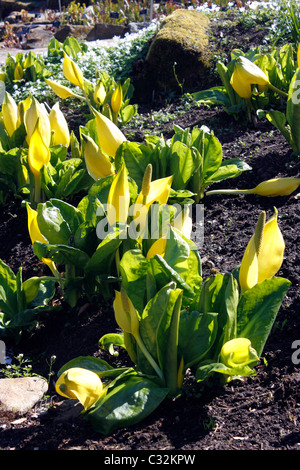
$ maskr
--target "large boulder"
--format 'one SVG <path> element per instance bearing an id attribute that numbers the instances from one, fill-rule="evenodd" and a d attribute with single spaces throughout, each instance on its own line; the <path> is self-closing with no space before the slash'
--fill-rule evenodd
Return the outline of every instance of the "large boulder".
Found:
<path id="1" fill-rule="evenodd" d="M 206 73 L 210 65 L 211 54 L 209 50 L 209 42 L 207 34 L 210 23 L 209 19 L 202 13 L 194 10 L 178 9 L 163 20 L 157 33 L 153 39 L 148 51 L 145 62 L 142 68 L 138 63 L 136 81 L 135 86 L 138 92 L 139 86 L 145 90 L 145 80 L 147 83 L 147 89 L 158 90 L 166 92 L 175 90 L 179 91 L 181 83 L 184 90 L 196 87 L 201 84 L 201 79 Z"/>
<path id="2" fill-rule="evenodd" d="M 63 43 L 67 37 L 74 37 L 78 39 L 79 40 L 85 40 L 87 36 L 90 32 L 92 30 L 92 26 L 86 25 L 65 25 L 61 27 L 55 32 L 54 36 L 58 41 Z"/>
<path id="3" fill-rule="evenodd" d="M 18 378 L 0 378 L 0 414 L 10 413 L 18 415 L 22 415 L 26 413 L 38 402 L 42 399 L 44 395 L 48 390 L 48 385 L 46 380 L 41 377 L 22 377 Z"/>
<path id="4" fill-rule="evenodd" d="M 87 35 L 86 37 L 86 41 L 92 41 L 104 39 L 111 39 L 116 36 L 123 37 L 124 37 L 127 32 L 129 32 L 129 28 L 127 26 L 114 24 L 104 24 L 100 23 L 95 25 Z"/>

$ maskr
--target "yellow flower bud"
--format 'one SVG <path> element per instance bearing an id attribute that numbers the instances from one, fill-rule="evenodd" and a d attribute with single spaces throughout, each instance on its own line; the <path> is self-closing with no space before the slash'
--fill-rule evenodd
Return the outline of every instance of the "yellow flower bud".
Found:
<path id="1" fill-rule="evenodd" d="M 184 368 L 184 361 L 182 356 L 181 358 L 178 370 L 177 377 L 177 385 L 178 389 L 181 389 L 182 387 L 185 373 Z"/>
<path id="2" fill-rule="evenodd" d="M 37 211 L 32 208 L 27 202 L 26 204 L 27 211 L 28 225 L 28 230 L 32 244 L 36 241 L 42 242 L 43 243 L 47 243 L 47 241 L 43 236 L 40 231 L 37 221 Z"/>
<path id="3" fill-rule="evenodd" d="M 96 85 L 94 91 L 94 101 L 98 104 L 102 105 L 104 102 L 106 95 L 106 91 L 103 83 L 100 79 Z"/>
<path id="4" fill-rule="evenodd" d="M 5 92 L 4 98 L 2 106 L 2 113 L 4 125 L 10 137 L 14 133 L 17 128 L 18 120 L 18 108 L 16 103 L 12 96 L 7 92 Z"/>
<path id="5" fill-rule="evenodd" d="M 51 130 L 49 118 L 48 113 L 44 105 L 40 103 L 33 97 L 30 107 L 25 111 L 24 116 L 24 122 L 27 134 L 26 139 L 29 146 L 31 137 L 36 127 L 38 119 L 39 123 L 40 132 L 46 145 L 50 147 L 51 134 Z"/>
<path id="6" fill-rule="evenodd" d="M 220 355 L 220 361 L 225 365 L 230 368 L 243 367 L 251 364 L 254 365 L 254 363 L 259 361 L 259 358 L 255 349 L 251 347 L 251 341 L 246 338 L 235 338 L 225 343 L 222 347 Z"/>
<path id="7" fill-rule="evenodd" d="M 44 165 L 48 165 L 50 158 L 50 153 L 49 148 L 44 139 L 40 129 L 40 121 L 38 120 L 37 124 L 33 133 L 30 139 L 28 154 L 28 161 L 30 169 L 35 177 L 40 177 L 40 171 Z"/>
<path id="8" fill-rule="evenodd" d="M 184 237 L 190 239 L 192 230 L 192 219 L 190 215 L 189 216 L 189 211 L 184 208 L 183 209 L 176 217 L 175 217 L 173 222 L 173 226 L 182 233 Z"/>
<path id="9" fill-rule="evenodd" d="M 139 319 L 138 314 L 132 302 L 128 296 L 127 292 L 123 289 L 121 289 L 121 292 L 115 291 L 115 299 L 113 305 L 115 316 L 116 321 L 120 328 L 126 332 L 130 333 L 134 336 L 137 336 L 139 331 Z"/>
<path id="10" fill-rule="evenodd" d="M 251 195 L 251 193 L 263 196 L 273 197 L 280 196 L 285 196 L 289 195 L 297 189 L 300 183 L 300 178 L 288 177 L 284 178 L 276 178 L 264 181 L 258 185 L 254 188 L 248 191 Z"/>
<path id="11" fill-rule="evenodd" d="M 30 106 L 32 102 L 32 99 L 30 95 L 26 98 L 26 99 L 18 103 L 18 126 L 21 126 L 19 125 L 24 124 L 24 116 L 26 111 Z"/>
<path id="12" fill-rule="evenodd" d="M 274 214 L 266 223 L 264 227 L 263 239 L 258 256 L 258 277 L 257 282 L 260 282 L 275 275 L 279 270 L 282 265 L 285 247 L 285 243 L 277 222 L 278 212 L 276 208 L 274 208 Z"/>
<path id="13" fill-rule="evenodd" d="M 110 156 L 114 157 L 118 148 L 126 139 L 124 135 L 121 131 L 112 121 L 102 114 L 94 110 L 94 113 L 96 121 L 97 133 L 100 145 L 103 152 Z"/>
<path id="14" fill-rule="evenodd" d="M 95 180 L 114 174 L 114 168 L 110 160 L 100 149 L 91 137 L 86 135 L 82 134 L 83 144 L 83 151 L 86 164 L 87 170 L 90 176 Z"/>
<path id="15" fill-rule="evenodd" d="M 69 147 L 70 143 L 70 134 L 67 122 L 64 116 L 59 107 L 58 101 L 52 108 L 49 114 L 50 125 L 52 133 L 52 145 L 61 145 Z"/>
<path id="16" fill-rule="evenodd" d="M 159 255 L 163 257 L 165 256 L 165 254 L 167 239 L 165 238 L 160 238 L 154 242 L 148 251 L 146 256 L 147 258 L 151 258 L 155 256 L 155 255 Z"/>
<path id="17" fill-rule="evenodd" d="M 230 81 L 231 85 L 236 92 L 240 97 L 250 99 L 252 92 L 251 85 L 269 85 L 270 83 L 268 78 L 266 74 L 255 64 L 245 57 L 241 56 L 236 59 L 234 70 Z"/>
<path id="18" fill-rule="evenodd" d="M 151 188 L 152 170 L 152 164 L 148 164 L 145 171 L 142 183 L 142 186 L 141 191 L 144 198 L 147 198 L 148 194 L 149 195 Z"/>
<path id="19" fill-rule="evenodd" d="M 61 395 L 67 398 L 76 399 L 82 404 L 85 410 L 90 409 L 101 396 L 104 393 L 102 381 L 97 374 L 90 370 L 78 367 L 74 367 L 63 372 L 58 379 L 55 385 L 56 392 Z"/>
<path id="20" fill-rule="evenodd" d="M 20 63 L 17 63 L 14 71 L 14 80 L 21 80 L 23 77 L 24 76 L 23 69 Z"/>
<path id="21" fill-rule="evenodd" d="M 64 56 L 63 67 L 63 73 L 66 79 L 70 81 L 73 84 L 77 86 L 82 89 L 84 88 L 84 81 L 83 74 L 81 70 L 74 61 L 70 59 L 68 55 L 63 51 Z"/>
<path id="22" fill-rule="evenodd" d="M 37 211 L 33 209 L 32 208 L 28 203 L 26 203 L 27 213 L 28 226 L 28 230 L 32 245 L 34 244 L 34 242 L 38 241 L 42 243 L 47 243 L 49 242 L 45 239 L 40 231 L 37 221 Z M 54 275 L 56 275 L 57 271 L 54 262 L 50 259 L 46 258 L 42 258 L 42 262 L 44 262 L 51 270 Z"/>
<path id="23" fill-rule="evenodd" d="M 242 293 L 251 288 L 259 282 L 272 277 L 276 274 L 282 265 L 285 246 L 284 240 L 278 225 L 277 220 L 278 211 L 274 207 L 274 214 L 265 224 L 265 214 L 262 212 L 258 221 L 254 235 L 251 238 L 246 248 L 241 264 L 239 274 L 239 281 Z"/>
<path id="24" fill-rule="evenodd" d="M 74 97 L 77 95 L 73 93 L 72 90 L 67 87 L 60 84 L 54 81 L 49 79 L 45 79 L 46 82 L 50 87 L 55 94 L 59 97 L 63 99 L 65 99 L 70 97 Z"/>
<path id="25" fill-rule="evenodd" d="M 162 204 L 166 204 L 168 200 L 172 184 L 173 176 L 157 179 L 149 183 L 149 187 L 147 190 L 148 194 L 146 196 L 146 203 L 144 200 L 144 195 L 143 191 L 140 192 L 136 200 L 136 204 L 146 204 L 148 211 L 150 206 L 153 202 L 158 202 Z"/>
<path id="26" fill-rule="evenodd" d="M 29 53 L 25 59 L 23 64 L 24 68 L 28 68 L 32 66 L 34 63 L 34 57 L 32 53 L 33 52 L 29 52 Z"/>
<path id="27" fill-rule="evenodd" d="M 130 201 L 130 194 L 127 171 L 124 164 L 121 169 L 115 176 L 111 185 L 108 196 L 107 203 L 107 217 L 109 225 L 112 226 L 118 222 L 126 224 L 128 216 Z"/>
<path id="28" fill-rule="evenodd" d="M 123 101 L 123 94 L 122 87 L 119 83 L 118 85 L 114 91 L 111 98 L 111 107 L 114 113 L 118 114 L 121 108 Z"/>

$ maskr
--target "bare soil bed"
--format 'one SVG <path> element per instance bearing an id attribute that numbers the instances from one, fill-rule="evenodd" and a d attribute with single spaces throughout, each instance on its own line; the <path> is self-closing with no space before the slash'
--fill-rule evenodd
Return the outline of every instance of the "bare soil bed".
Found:
<path id="1" fill-rule="evenodd" d="M 265 210 L 269 218 L 275 205 L 279 212 L 279 223 L 286 245 L 284 262 L 278 275 L 290 280 L 292 285 L 285 298 L 263 352 L 263 358 L 257 368 L 257 376 L 234 381 L 223 387 L 204 387 L 188 377 L 182 396 L 174 400 L 166 399 L 156 411 L 140 424 L 116 431 L 108 436 L 99 435 L 83 420 L 75 407 L 55 394 L 54 383 L 58 369 L 69 360 L 80 355 L 92 355 L 103 358 L 112 364 L 128 364 L 128 357 L 123 351 L 116 359 L 99 349 L 98 341 L 103 334 L 116 330 L 112 307 L 101 300 L 89 305 L 84 298 L 74 310 L 65 305 L 60 312 L 55 312 L 41 318 L 38 328 L 23 337 L 20 343 L 13 351 L 14 355 L 22 353 L 33 361 L 33 371 L 47 378 L 51 356 L 56 355 L 47 399 L 30 412 L 19 422 L 7 415 L 0 417 L 0 450 L 37 450 L 162 451 L 247 450 L 300 450 L 300 366 L 292 362 L 293 342 L 300 339 L 299 236 L 299 198 L 296 193 L 288 197 L 265 198 L 256 196 L 211 196 L 203 199 L 205 213 L 204 230 L 204 243 L 199 249 L 203 264 L 203 278 L 207 277 L 212 269 L 222 272 L 229 272 L 239 264 L 261 210 Z M 238 177 L 213 187 L 228 187 L 250 188 L 266 179 L 279 176 L 299 176 L 299 158 L 291 155 L 292 151 L 280 133 L 265 121 L 259 121 L 256 127 L 244 128 L 221 109 L 190 105 L 190 110 L 174 121 L 183 128 L 205 125 L 214 130 L 223 147 L 224 159 L 235 157 L 243 158 L 252 168 Z M 0 212 L 0 258 L 15 271 L 22 265 L 24 278 L 43 273 L 43 266 L 33 253 L 27 230 L 26 214 L 19 201 L 11 200 Z M 164 135 L 171 135 L 173 122 L 161 128 Z M 177 106 L 175 102 L 164 109 L 167 113 Z"/>

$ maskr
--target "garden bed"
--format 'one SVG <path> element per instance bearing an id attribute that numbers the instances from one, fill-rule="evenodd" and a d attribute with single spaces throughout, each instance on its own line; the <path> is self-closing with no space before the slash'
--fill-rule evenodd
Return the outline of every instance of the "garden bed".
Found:
<path id="1" fill-rule="evenodd" d="M 300 450 L 300 367 L 292 359 L 292 343 L 300 338 L 300 303 L 298 246 L 299 242 L 299 198 L 296 193 L 290 196 L 271 198 L 249 195 L 205 197 L 201 202 L 204 206 L 204 242 L 199 251 L 203 264 L 203 278 L 213 272 L 231 272 L 240 262 L 261 210 L 265 210 L 269 218 L 275 205 L 279 213 L 278 221 L 286 244 L 284 261 L 278 275 L 290 280 L 292 284 L 285 298 L 263 352 L 263 357 L 256 369 L 257 375 L 212 388 L 196 383 L 192 377 L 187 377 L 182 396 L 175 399 L 167 399 L 147 418 L 137 425 L 116 431 L 106 437 L 96 432 L 79 415 L 78 407 L 55 394 L 54 384 L 57 371 L 69 360 L 83 354 L 103 358 L 113 365 L 130 364 L 126 353 L 122 349 L 116 358 L 99 349 L 98 342 L 102 335 L 117 330 L 111 303 L 101 301 L 90 304 L 83 300 L 73 309 L 62 302 L 62 310 L 42 317 L 38 328 L 22 337 L 21 342 L 13 350 L 13 356 L 22 353 L 32 361 L 34 373 L 47 377 L 50 372 L 51 357 L 55 356 L 47 399 L 38 405 L 21 420 L 5 415 L 0 418 L 1 435 L 0 449 L 27 450 L 143 450 L 159 451 L 238 450 Z M 212 129 L 222 145 L 224 159 L 236 157 L 241 158 L 253 168 L 237 178 L 214 185 L 213 189 L 229 187 L 251 188 L 265 179 L 281 176 L 299 176 L 299 158 L 292 156 L 292 151 L 281 134 L 269 123 L 263 120 L 254 127 L 244 127 L 220 109 L 191 104 L 189 109 L 160 128 L 165 137 L 171 135 L 174 122 L 184 128 L 205 125 Z M 0 218 L 0 258 L 15 271 L 22 265 L 24 279 L 44 273 L 46 268 L 34 256 L 27 228 L 27 216 L 19 200 L 10 200 L 3 209 Z M 176 111 L 179 100 L 159 109 L 166 114 Z M 143 140 L 143 130 L 130 128 L 130 134 Z M 144 113 L 141 105 L 139 112 Z"/>

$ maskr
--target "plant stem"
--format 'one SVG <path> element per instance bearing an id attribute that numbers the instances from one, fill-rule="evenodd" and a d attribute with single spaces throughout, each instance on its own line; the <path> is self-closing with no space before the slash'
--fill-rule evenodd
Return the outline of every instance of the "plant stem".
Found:
<path id="1" fill-rule="evenodd" d="M 145 346 L 139 333 L 138 332 L 135 336 L 136 341 L 138 345 L 149 362 L 155 371 L 162 382 L 164 382 L 163 375 L 161 370 L 155 361 L 150 354 Z"/>
<path id="2" fill-rule="evenodd" d="M 222 194 L 251 194 L 252 192 L 252 190 L 242 189 L 221 189 L 219 190 L 214 190 L 208 191 L 204 194 L 207 196 L 217 195 Z"/>
<path id="3" fill-rule="evenodd" d="M 271 84 L 267 85 L 274 91 L 276 92 L 280 95 L 286 98 L 288 98 L 288 94 L 282 91 L 273 85 Z"/>
<path id="4" fill-rule="evenodd" d="M 38 203 L 41 202 L 41 174 L 34 176 L 35 185 L 34 190 L 34 202 Z"/>
<path id="5" fill-rule="evenodd" d="M 120 256 L 119 247 L 118 247 L 115 254 L 115 260 L 116 264 L 117 276 L 120 277 Z"/>

